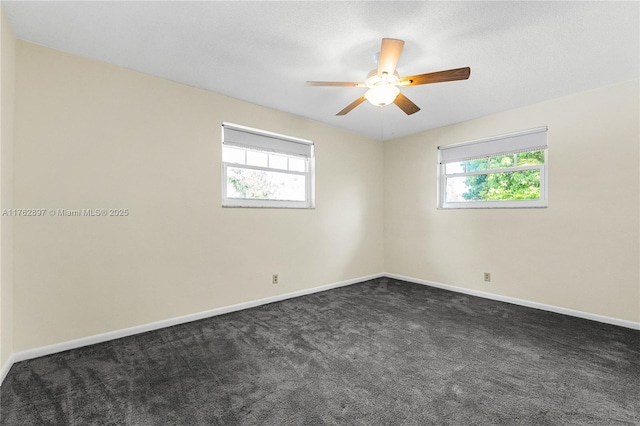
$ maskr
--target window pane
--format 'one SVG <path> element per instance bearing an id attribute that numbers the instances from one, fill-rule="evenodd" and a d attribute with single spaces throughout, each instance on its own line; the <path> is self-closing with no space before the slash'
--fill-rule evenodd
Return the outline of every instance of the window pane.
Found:
<path id="1" fill-rule="evenodd" d="M 544 151 L 542 150 L 540 151 L 535 151 L 519 153 L 517 155 L 517 166 L 524 166 L 533 165 L 544 164 Z"/>
<path id="2" fill-rule="evenodd" d="M 513 154 L 507 155 L 502 156 L 492 157 L 489 159 L 491 169 L 497 169 L 513 167 L 514 165 L 514 155 Z"/>
<path id="3" fill-rule="evenodd" d="M 465 162 L 457 162 L 455 163 L 446 163 L 445 166 L 445 174 L 464 173 L 465 171 Z"/>
<path id="4" fill-rule="evenodd" d="M 446 178 L 446 202 L 461 202 L 468 201 L 464 198 L 464 194 L 468 192 L 470 188 L 466 183 L 466 177 L 455 177 L 451 178 Z"/>
<path id="5" fill-rule="evenodd" d="M 255 151 L 247 150 L 247 165 L 257 166 L 262 167 L 267 167 L 268 163 L 268 154 L 264 152 Z"/>
<path id="6" fill-rule="evenodd" d="M 294 157 L 289 157 L 289 170 L 294 171 L 305 172 L 306 170 L 306 160 L 302 158 Z"/>
<path id="7" fill-rule="evenodd" d="M 466 164 L 467 172 L 471 172 L 475 171 L 486 170 L 489 168 L 488 159 L 486 158 L 481 158 L 483 159 L 470 160 L 466 161 Z"/>
<path id="8" fill-rule="evenodd" d="M 273 154 L 269 154 L 268 159 L 269 157 L 269 168 L 273 168 L 278 169 L 287 170 L 288 165 L 287 162 L 287 157 L 285 156 Z"/>
<path id="9" fill-rule="evenodd" d="M 224 162 L 241 164 L 245 164 L 245 150 L 243 149 L 224 146 L 223 149 L 223 160 Z"/>
<path id="10" fill-rule="evenodd" d="M 305 201 L 306 187 L 306 178 L 302 175 L 294 175 L 285 173 L 245 169 L 238 167 L 227 167 L 227 198 L 293 201 Z"/>
<path id="11" fill-rule="evenodd" d="M 446 202 L 492 201 L 497 200 L 531 200 L 540 198 L 540 169 L 476 175 L 472 176 L 447 178 L 446 183 Z"/>

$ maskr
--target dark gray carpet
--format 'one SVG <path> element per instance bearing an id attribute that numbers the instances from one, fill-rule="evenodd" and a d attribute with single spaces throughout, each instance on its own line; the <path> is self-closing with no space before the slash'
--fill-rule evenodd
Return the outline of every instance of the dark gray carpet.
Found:
<path id="1" fill-rule="evenodd" d="M 383 278 L 363 283 L 14 364 L 1 389 L 1 425 L 429 425 L 640 425 L 640 332 L 389 279 Z"/>

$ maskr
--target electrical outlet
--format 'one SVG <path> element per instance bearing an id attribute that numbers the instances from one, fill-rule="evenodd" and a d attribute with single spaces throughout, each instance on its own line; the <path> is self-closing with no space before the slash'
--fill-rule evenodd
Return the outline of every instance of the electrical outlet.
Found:
<path id="1" fill-rule="evenodd" d="M 273 274 L 272 277 L 272 284 L 278 284 L 279 281 L 278 274 Z"/>
<path id="2" fill-rule="evenodd" d="M 491 273 L 487 272 L 484 272 L 484 281 L 487 282 L 491 282 Z"/>

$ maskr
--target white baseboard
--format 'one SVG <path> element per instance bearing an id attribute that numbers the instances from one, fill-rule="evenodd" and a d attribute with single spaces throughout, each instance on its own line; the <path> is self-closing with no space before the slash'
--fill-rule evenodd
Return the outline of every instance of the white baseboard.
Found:
<path id="1" fill-rule="evenodd" d="M 384 274 L 380 273 L 307 289 L 237 304 L 188 315 L 155 322 L 77 339 L 46 346 L 13 353 L 0 371 L 0 386 L 13 364 L 22 361 L 103 342 L 146 332 L 203 319 L 267 304 L 336 288 L 366 281 L 384 276 Z"/>
<path id="2" fill-rule="evenodd" d="M 94 344 L 168 327 L 246 309 L 332 289 L 382 277 L 387 277 L 480 297 L 567 315 L 633 329 L 640 330 L 640 323 L 545 304 L 464 288 L 424 280 L 390 273 L 380 273 L 280 295 L 274 296 L 174 318 L 82 338 L 51 345 L 13 353 L 5 363 L 0 370 L 0 386 L 13 364 L 22 361 Z"/>
<path id="3" fill-rule="evenodd" d="M 15 360 L 14 354 L 11 354 L 5 363 L 0 370 L 0 385 L 1 385 L 13 364 L 18 361 Z"/>
<path id="4" fill-rule="evenodd" d="M 443 289 L 455 292 L 513 304 L 542 310 L 585 319 L 632 329 L 640 330 L 640 322 L 631 321 L 565 308 L 501 295 L 449 285 L 434 282 L 416 278 L 389 273 L 385 273 L 384 276 L 391 278 L 415 283 Z"/>

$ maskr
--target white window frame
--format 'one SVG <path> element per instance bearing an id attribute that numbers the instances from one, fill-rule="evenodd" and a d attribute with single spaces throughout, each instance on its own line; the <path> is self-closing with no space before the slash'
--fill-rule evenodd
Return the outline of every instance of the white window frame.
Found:
<path id="1" fill-rule="evenodd" d="M 222 207 L 289 208 L 310 209 L 315 208 L 315 166 L 314 145 L 312 141 L 266 131 L 236 124 L 223 122 L 222 127 L 222 137 L 221 152 L 226 146 L 263 152 L 281 154 L 298 157 L 305 160 L 305 171 L 284 170 L 277 168 L 263 167 L 222 161 Z M 305 176 L 305 201 L 265 199 L 233 198 L 227 196 L 227 179 L 229 167 Z"/>
<path id="2" fill-rule="evenodd" d="M 548 129 L 546 126 L 457 144 L 438 146 L 438 193 L 437 205 L 438 209 L 466 209 L 489 208 L 546 208 L 548 204 L 548 154 L 547 133 Z M 532 200 L 502 200 L 480 201 L 446 202 L 447 178 L 451 178 L 500 173 L 511 173 L 526 170 L 540 170 L 540 198 Z M 481 159 L 533 151 L 540 151 L 544 150 L 544 164 L 495 169 L 490 169 L 470 172 L 446 174 L 446 164 L 450 163 Z"/>

